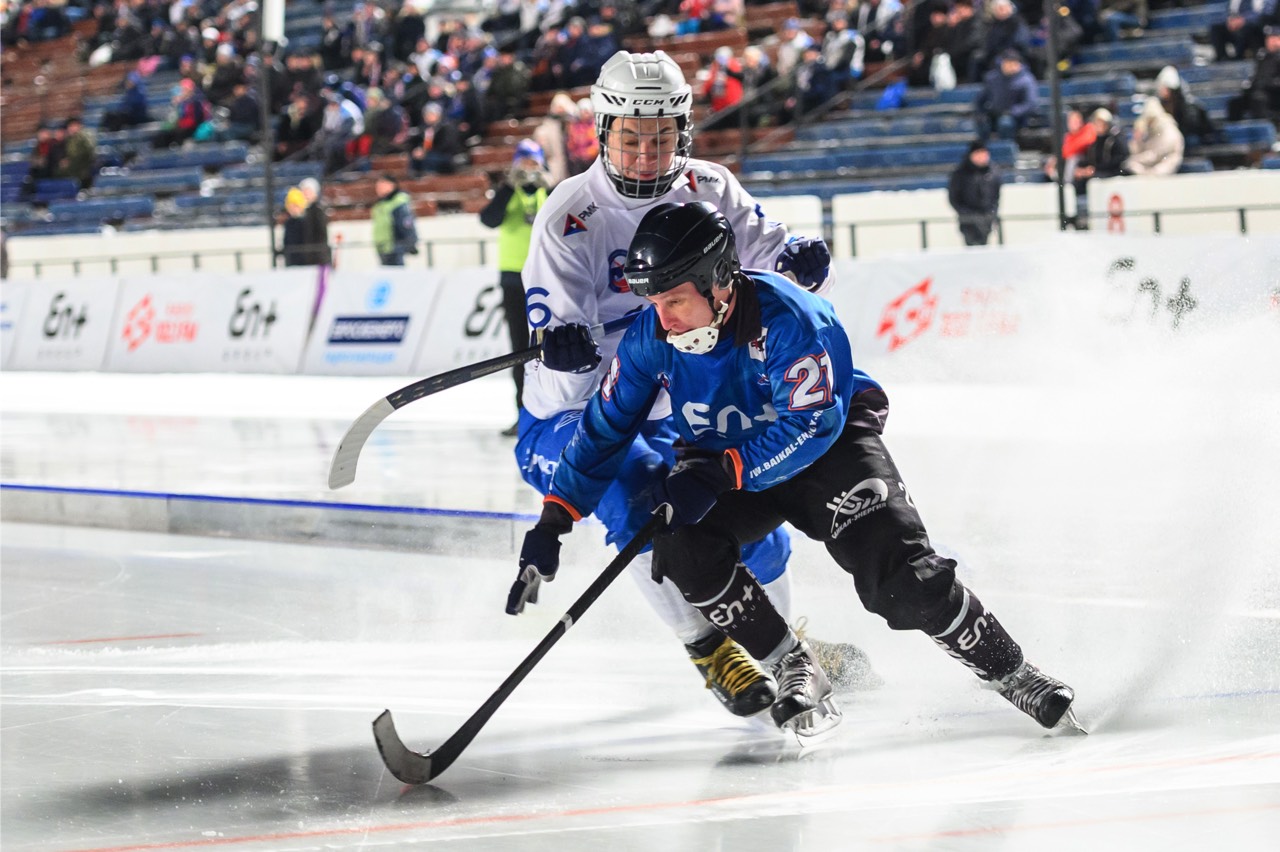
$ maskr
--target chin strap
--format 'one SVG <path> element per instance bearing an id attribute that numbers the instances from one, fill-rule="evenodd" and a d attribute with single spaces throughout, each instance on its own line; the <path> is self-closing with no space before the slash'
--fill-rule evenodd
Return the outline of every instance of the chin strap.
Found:
<path id="1" fill-rule="evenodd" d="M 677 334 L 669 332 L 666 341 L 684 353 L 699 355 L 708 353 L 715 347 L 718 341 L 719 334 L 730 306 L 731 294 L 716 311 L 714 318 L 709 325 Z"/>

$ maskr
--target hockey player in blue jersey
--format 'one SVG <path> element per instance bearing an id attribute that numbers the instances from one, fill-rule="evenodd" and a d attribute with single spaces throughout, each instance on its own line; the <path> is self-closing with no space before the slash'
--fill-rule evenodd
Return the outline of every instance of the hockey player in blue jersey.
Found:
<path id="1" fill-rule="evenodd" d="M 662 484 L 660 497 L 671 509 L 668 531 L 654 539 L 654 562 L 690 604 L 773 672 L 779 692 L 769 711 L 775 724 L 803 736 L 819 733 L 840 721 L 829 681 L 805 640 L 796 636 L 741 561 L 741 548 L 787 522 L 825 546 L 838 565 L 851 575 L 861 604 L 897 630 L 920 629 L 1045 728 L 1074 723 L 1072 689 L 1033 667 L 1002 625 L 955 576 L 956 563 L 936 553 L 881 435 L 888 412 L 887 395 L 875 381 L 854 366 L 847 336 L 830 304 L 791 285 L 774 272 L 740 270 L 732 227 L 712 205 L 697 202 L 657 206 L 644 217 L 630 246 L 624 270 L 630 289 L 652 305 L 627 331 L 556 470 L 540 521 L 524 540 L 520 561 L 550 578 L 558 568 L 559 536 L 597 506 L 660 390 L 671 396 L 679 459 Z"/>

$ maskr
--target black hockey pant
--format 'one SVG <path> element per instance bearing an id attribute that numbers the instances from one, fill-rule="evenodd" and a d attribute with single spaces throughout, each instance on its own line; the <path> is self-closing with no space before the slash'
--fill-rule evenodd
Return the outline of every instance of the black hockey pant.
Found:
<path id="1" fill-rule="evenodd" d="M 819 459 L 792 479 L 761 492 L 737 491 L 724 494 L 703 521 L 655 538 L 655 568 L 676 584 L 686 599 L 757 659 L 766 658 L 786 636 L 788 627 L 740 563 L 739 547 L 758 540 L 786 520 L 813 540 L 823 541 L 835 561 L 851 575 L 864 608 L 882 617 L 893 630 L 918 629 L 936 638 L 943 647 L 985 677 L 1005 675 L 1021 662 L 1021 650 L 955 577 L 956 562 L 938 555 L 931 547 L 924 525 L 877 428 L 883 417 L 852 419 L 834 445 Z"/>

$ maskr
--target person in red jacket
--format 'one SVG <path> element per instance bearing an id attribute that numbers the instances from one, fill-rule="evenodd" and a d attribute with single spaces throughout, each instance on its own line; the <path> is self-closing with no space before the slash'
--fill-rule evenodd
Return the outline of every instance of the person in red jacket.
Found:
<path id="1" fill-rule="evenodd" d="M 709 101 L 713 114 L 718 114 L 740 103 L 744 95 L 743 80 L 743 71 L 741 63 L 733 54 L 732 48 L 721 46 L 715 52 L 714 59 L 701 91 L 703 99 Z M 721 116 L 708 127 L 708 129 L 737 126 L 738 120 L 736 112 L 730 115 Z"/>

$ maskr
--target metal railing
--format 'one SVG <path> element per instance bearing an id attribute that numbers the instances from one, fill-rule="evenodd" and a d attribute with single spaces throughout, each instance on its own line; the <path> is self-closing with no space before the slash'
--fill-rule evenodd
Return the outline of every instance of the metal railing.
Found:
<path id="1" fill-rule="evenodd" d="M 1249 235 L 1249 213 L 1280 211 L 1280 203 L 1190 208 L 1167 210 L 1126 210 L 1118 215 L 1105 210 L 1081 215 L 1088 220 L 1088 230 L 1106 232 L 1118 222 L 1124 225 L 1123 231 L 1133 222 L 1150 219 L 1152 234 L 1161 235 L 1167 219 L 1190 215 L 1230 214 L 1236 216 L 1236 225 L 1239 235 Z M 861 223 L 851 222 L 843 225 L 849 235 L 851 256 L 857 257 L 858 233 L 880 228 L 893 227 L 918 227 L 920 250 L 929 250 L 929 226 L 950 225 L 958 227 L 959 219 L 956 215 L 945 216 L 887 219 Z M 1005 245 L 1004 227 L 1006 223 L 1022 222 L 1031 223 L 1042 222 L 1052 224 L 1052 231 L 1058 231 L 1059 216 L 1055 213 L 998 215 L 994 221 L 991 243 Z M 1076 230 L 1086 230 L 1078 225 Z"/>

